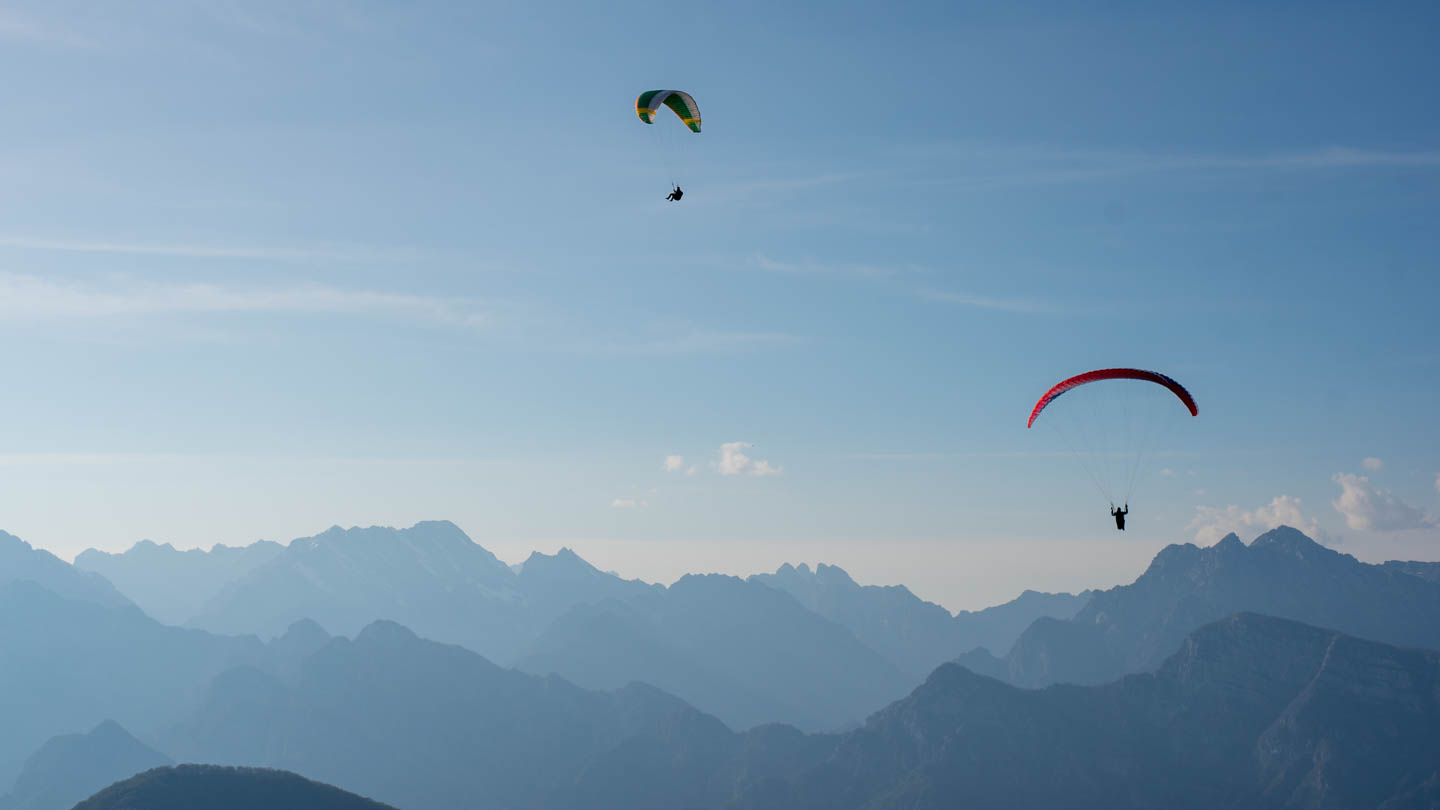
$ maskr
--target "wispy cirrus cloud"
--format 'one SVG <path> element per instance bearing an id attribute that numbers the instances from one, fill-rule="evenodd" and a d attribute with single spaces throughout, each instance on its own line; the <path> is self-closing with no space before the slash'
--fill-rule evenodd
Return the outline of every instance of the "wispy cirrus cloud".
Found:
<path id="1" fill-rule="evenodd" d="M 471 329 L 504 327 L 511 337 L 555 350 L 589 354 L 662 356 L 733 352 L 798 343 L 802 337 L 784 332 L 684 329 L 662 336 L 621 337 L 615 340 L 556 333 L 551 324 L 523 304 L 504 300 L 342 287 L 327 284 L 279 282 L 254 284 L 152 281 L 131 276 L 85 277 L 59 277 L 0 272 L 0 323 L 95 320 L 173 315 L 313 314 L 382 317 L 453 328 Z"/>
<path id="2" fill-rule="evenodd" d="M 985 144 L 960 144 L 908 150 L 911 157 L 946 158 L 953 160 L 948 176 L 935 172 L 933 164 L 927 167 L 927 177 L 912 182 L 916 185 L 962 186 L 980 188 L 1081 183 L 1134 176 L 1207 172 L 1303 172 L 1395 168 L 1428 169 L 1440 168 L 1440 150 L 1392 151 L 1337 147 L 1256 154 L 1159 153 L 1116 150 L 1081 150 L 1040 147 L 1001 147 Z"/>
<path id="3" fill-rule="evenodd" d="M 1047 303 L 1030 299 L 997 297 L 960 292 L 926 289 L 917 293 L 922 297 L 932 301 L 969 307 L 1024 314 L 1045 314 L 1057 312 L 1059 308 Z"/>
<path id="4" fill-rule="evenodd" d="M 835 458 L 856 461 L 907 462 L 923 462 L 954 459 L 992 458 L 1041 458 L 1064 457 L 1072 455 L 1069 451 L 1012 451 L 990 452 L 918 452 L 896 451 L 892 452 L 853 452 L 837 454 Z"/>
<path id="5" fill-rule="evenodd" d="M 75 33 L 35 19 L 19 15 L 12 11 L 0 12 L 0 39 L 21 41 L 38 44 L 71 48 L 83 48 L 92 47 L 94 43 L 90 40 Z"/>
<path id="6" fill-rule="evenodd" d="M 1440 168 L 1440 151 L 1388 151 L 1332 147 L 1327 148 L 1258 155 L 1223 156 L 1219 155 L 1142 156 L 1138 159 L 1133 156 L 1129 159 L 1140 167 L 1149 167 L 1156 171 L 1194 169 L 1242 169 L 1317 170 L 1382 167 L 1417 168 Z"/>
<path id="7" fill-rule="evenodd" d="M 763 255 L 757 254 L 750 257 L 749 264 L 759 269 L 781 273 L 804 275 L 839 275 L 872 278 L 885 278 L 908 273 L 921 272 L 916 267 L 884 266 L 864 264 L 826 263 L 811 261 L 782 261 Z"/>
<path id="8" fill-rule="evenodd" d="M 747 260 L 750 265 L 766 271 L 799 275 L 867 278 L 879 281 L 928 273 L 927 269 L 911 265 L 898 265 L 892 266 L 865 264 L 818 262 L 813 260 L 785 261 L 756 253 Z M 940 290 L 927 288 L 904 290 L 903 285 L 895 284 L 892 289 L 898 288 L 907 294 L 942 303 L 1023 314 L 1041 314 L 1057 312 L 1059 308 L 1049 303 L 1032 299 L 985 295 L 968 292 Z"/>
<path id="9" fill-rule="evenodd" d="M 477 327 L 489 322 L 485 308 L 478 301 L 368 290 L 346 289 L 317 284 L 295 284 L 266 287 L 195 283 L 167 283 L 122 279 L 107 284 L 0 273 L 0 321 L 70 320 L 169 314 L 278 313 L 365 314 L 423 319 L 452 326 Z"/>
<path id="10" fill-rule="evenodd" d="M 667 336 L 614 342 L 592 340 L 572 347 L 582 353 L 651 355 L 655 356 L 718 353 L 748 350 L 768 346 L 778 346 L 803 342 L 805 338 L 796 334 L 774 331 L 737 331 L 693 329 Z"/>
<path id="11" fill-rule="evenodd" d="M 0 247 L 49 252 L 152 256 L 191 258 L 299 261 L 376 262 L 417 260 L 421 256 L 413 251 L 357 246 L 332 246 L 307 248 L 276 246 L 218 245 L 175 243 L 143 243 L 96 240 L 44 238 L 11 234 L 0 234 Z"/>
<path id="12" fill-rule="evenodd" d="M 709 188 L 704 196 L 696 199 L 697 204 L 706 205 L 737 200 L 758 195 L 772 196 L 855 182 L 874 177 L 872 173 L 856 172 L 821 172 L 816 174 L 786 177 L 770 177 L 736 181 L 719 184 Z"/>

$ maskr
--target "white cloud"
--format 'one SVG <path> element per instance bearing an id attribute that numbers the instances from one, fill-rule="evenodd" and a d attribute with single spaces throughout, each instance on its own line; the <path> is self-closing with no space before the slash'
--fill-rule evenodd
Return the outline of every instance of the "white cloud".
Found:
<path id="1" fill-rule="evenodd" d="M 1337 473 L 1331 478 L 1341 486 L 1342 492 L 1339 498 L 1332 502 L 1332 506 L 1345 517 L 1347 526 L 1355 530 L 1385 532 L 1436 527 L 1436 521 L 1425 513 L 1385 491 L 1372 486 L 1367 476 Z"/>
<path id="2" fill-rule="evenodd" d="M 1440 492 L 1440 473 L 1436 473 L 1435 484 L 1435 488 L 1437 492 Z"/>
<path id="3" fill-rule="evenodd" d="M 0 273 L 0 320 L 55 320 L 156 315 L 160 314 L 285 313 L 376 314 L 414 318 L 451 325 L 478 326 L 488 319 L 473 303 L 460 299 L 421 296 L 366 290 L 350 290 L 315 284 L 243 287 L 208 283 L 160 283 L 122 279 L 109 285 Z"/>
<path id="4" fill-rule="evenodd" d="M 679 455 L 668 455 L 664 458 L 663 465 L 663 469 L 667 472 L 678 472 L 682 470 L 685 465 L 683 456 Z"/>
<path id="5" fill-rule="evenodd" d="M 697 466 L 693 464 L 685 470 L 685 475 L 690 476 L 694 476 L 697 472 Z"/>
<path id="6" fill-rule="evenodd" d="M 1362 467 L 1368 471 L 1372 471 L 1373 472 L 1382 470 L 1384 466 L 1383 460 L 1377 457 L 1368 457 L 1362 460 Z"/>
<path id="7" fill-rule="evenodd" d="M 614 508 L 642 508 L 648 505 L 646 501 L 633 497 L 624 497 L 622 498 L 616 498 L 612 500 L 611 505 Z"/>
<path id="8" fill-rule="evenodd" d="M 745 442 L 731 442 L 720 445 L 720 458 L 716 465 L 717 470 L 723 475 L 771 476 L 781 474 L 782 468 L 771 465 L 769 461 L 752 459 L 743 451 L 755 445 Z"/>
<path id="9" fill-rule="evenodd" d="M 1163 477 L 1174 477 L 1176 474 L 1174 470 L 1168 467 L 1165 467 L 1160 470 L 1159 474 Z"/>
<path id="10" fill-rule="evenodd" d="M 1281 525 L 1289 525 L 1316 539 L 1322 539 L 1322 533 L 1316 521 L 1303 515 L 1301 499 L 1280 494 L 1268 504 L 1252 510 L 1241 510 L 1236 504 L 1225 507 L 1196 506 L 1196 515 L 1187 528 L 1195 530 L 1195 541 L 1199 544 L 1213 544 L 1231 532 L 1237 533 L 1258 534 Z"/>

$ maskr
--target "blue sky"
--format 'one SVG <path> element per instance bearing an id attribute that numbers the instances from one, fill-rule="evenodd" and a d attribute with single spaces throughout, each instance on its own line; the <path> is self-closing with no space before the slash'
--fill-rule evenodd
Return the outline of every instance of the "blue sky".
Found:
<path id="1" fill-rule="evenodd" d="M 984 606 L 1026 588 L 1073 589 L 1129 581 L 1162 544 L 1294 522 L 1363 559 L 1440 558 L 1440 439 L 1435 426 L 1440 185 L 1440 117 L 1432 103 L 1438 13 L 1431 4 L 1111 4 L 1101 13 L 1064 4 L 595 4 L 287 2 L 7 3 L 0 19 L 0 122 L 8 144 L 0 159 L 0 526 L 68 558 L 88 545 L 119 550 L 144 537 L 190 547 L 309 535 L 330 526 L 449 518 L 507 560 L 566 544 L 622 574 L 664 580 L 691 569 L 747 573 L 791 561 L 837 561 L 863 581 L 900 582 L 953 608 Z M 1055 380 L 1113 364 L 1164 370 L 1189 385 L 1202 409 L 1157 451 L 1126 535 L 1115 533 L 1093 486 L 1052 435 L 1023 429 L 1030 404 Z M 703 108 L 704 134 L 676 139 L 635 119 L 633 96 L 655 86 L 690 89 Z M 678 206 L 662 201 L 673 172 L 688 192 Z"/>

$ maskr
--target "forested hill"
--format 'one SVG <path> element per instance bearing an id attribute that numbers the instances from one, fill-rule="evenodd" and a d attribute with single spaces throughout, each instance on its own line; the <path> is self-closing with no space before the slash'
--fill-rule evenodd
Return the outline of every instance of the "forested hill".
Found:
<path id="1" fill-rule="evenodd" d="M 396 810 L 391 807 L 328 785 L 309 780 L 289 772 L 269 769 L 207 765 L 182 765 L 152 769 L 112 785 L 76 805 L 75 810 L 251 810 Z"/>

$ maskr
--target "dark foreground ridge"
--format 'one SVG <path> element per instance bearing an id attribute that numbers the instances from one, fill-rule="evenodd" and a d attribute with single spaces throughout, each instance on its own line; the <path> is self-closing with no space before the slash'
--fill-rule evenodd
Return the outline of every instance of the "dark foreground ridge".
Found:
<path id="1" fill-rule="evenodd" d="M 750 792 L 739 805 L 752 810 L 820 810 L 973 807 L 1042 808 L 1387 808 L 1434 808 L 1440 797 L 1440 652 L 1392 647 L 1291 621 L 1240 613 L 1200 629 L 1154 674 L 1135 675 L 1098 687 L 1055 686 L 1038 691 L 1020 690 L 952 664 L 941 667 L 912 695 L 873 716 L 861 730 L 845 736 L 824 763 L 788 783 Z"/>
<path id="2" fill-rule="evenodd" d="M 388 810 L 394 808 L 322 783 L 311 781 L 292 773 L 270 769 L 205 765 L 182 765 L 153 769 L 114 784 L 75 806 L 74 810 L 192 810 L 197 807 L 212 810 Z"/>

